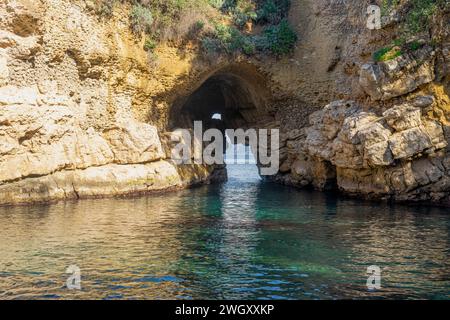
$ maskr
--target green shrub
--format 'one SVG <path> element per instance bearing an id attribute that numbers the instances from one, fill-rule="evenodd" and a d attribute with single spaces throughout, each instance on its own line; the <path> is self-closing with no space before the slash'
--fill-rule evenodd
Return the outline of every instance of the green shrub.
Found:
<path id="1" fill-rule="evenodd" d="M 221 50 L 221 45 L 219 40 L 211 37 L 206 37 L 201 40 L 202 46 L 209 55 L 220 52 Z"/>
<path id="2" fill-rule="evenodd" d="M 272 53 L 276 55 L 281 55 L 290 53 L 293 50 L 298 37 L 296 33 L 287 21 L 288 20 L 283 20 L 278 25 L 266 27 L 263 33 L 263 39 L 261 39 L 263 42 L 263 47 L 267 48 Z"/>
<path id="3" fill-rule="evenodd" d="M 244 27 L 247 22 L 256 20 L 257 16 L 256 12 L 253 8 L 249 7 L 242 10 L 237 10 L 234 12 L 233 19 L 235 24 L 240 27 Z"/>
<path id="4" fill-rule="evenodd" d="M 217 9 L 221 9 L 223 7 L 225 0 L 208 0 L 208 3 L 213 7 Z"/>
<path id="5" fill-rule="evenodd" d="M 426 30 L 430 27 L 431 18 L 437 10 L 439 0 L 411 0 L 412 5 L 412 9 L 408 13 L 406 20 L 406 25 L 407 31 L 411 34 L 416 34 L 422 32 Z"/>
<path id="6" fill-rule="evenodd" d="M 286 17 L 290 7 L 290 0 L 208 0 L 210 5 L 223 11 L 231 15 L 236 26 L 243 27 L 247 22 L 252 21 L 262 24 L 278 24 Z"/>
<path id="7" fill-rule="evenodd" d="M 410 39 L 429 30 L 432 23 L 432 17 L 440 10 L 449 7 L 449 0 L 409 0 L 407 4 L 407 10 L 405 18 L 401 24 L 400 31 L 401 37 L 393 42 L 393 46 L 383 48 L 374 53 L 373 57 L 375 61 L 387 61 L 397 57 L 405 52 L 415 51 L 421 48 L 423 44 L 417 41 L 407 42 L 406 39 Z M 400 4 L 400 0 L 382 0 L 382 13 L 385 15 L 397 8 Z M 398 47 L 402 48 L 399 50 L 393 50 Z"/>
<path id="8" fill-rule="evenodd" d="M 193 27 L 194 27 L 195 30 L 200 31 L 205 27 L 205 23 L 206 22 L 200 20 L 196 21 L 196 22 Z"/>
<path id="9" fill-rule="evenodd" d="M 242 27 L 248 22 L 256 21 L 257 17 L 256 6 L 253 0 L 242 0 L 238 1 L 237 5 L 234 11 L 234 21 L 237 26 Z"/>
<path id="10" fill-rule="evenodd" d="M 219 7 L 215 7 L 221 9 L 222 11 L 227 12 L 234 9 L 238 4 L 240 0 L 212 0 L 214 3 L 214 1 L 221 2 L 221 6 Z"/>
<path id="11" fill-rule="evenodd" d="M 418 41 L 406 42 L 402 39 L 398 39 L 393 41 L 393 45 L 380 49 L 373 54 L 373 59 L 378 62 L 384 61 L 388 61 L 396 58 L 404 54 L 404 53 L 416 51 L 423 47 L 425 45 Z"/>
<path id="12" fill-rule="evenodd" d="M 406 39 L 404 37 L 400 37 L 400 38 L 393 40 L 393 45 L 396 46 L 402 46 L 406 43 Z"/>
<path id="13" fill-rule="evenodd" d="M 242 48 L 244 41 L 245 36 L 234 26 L 227 26 L 222 24 L 218 24 L 215 28 L 215 38 L 218 40 L 219 48 L 229 53 L 235 52 Z"/>
<path id="14" fill-rule="evenodd" d="M 215 32 L 209 36 L 205 37 L 202 41 L 203 48 L 209 53 L 213 53 L 224 52 L 229 54 L 239 52 L 249 55 L 253 54 L 255 51 L 255 46 L 253 42 L 252 37 L 247 35 L 242 34 L 236 27 L 232 26 L 228 26 L 221 24 L 215 26 Z"/>
<path id="15" fill-rule="evenodd" d="M 413 41 L 413 42 L 406 44 L 407 49 L 411 51 L 416 51 L 422 47 L 423 47 L 423 43 L 422 45 L 419 41 Z"/>
<path id="16" fill-rule="evenodd" d="M 400 0 L 382 0 L 381 7 L 381 12 L 383 16 L 387 15 L 400 4 Z"/>
<path id="17" fill-rule="evenodd" d="M 156 22 L 162 25 L 167 25 L 172 23 L 176 23 L 176 19 L 182 14 L 182 11 L 186 9 L 195 5 L 195 0 L 146 0 L 146 6 L 152 13 Z"/>
<path id="18" fill-rule="evenodd" d="M 281 22 L 286 16 L 289 11 L 290 5 L 290 0 L 264 0 L 257 11 L 257 22 L 262 24 L 266 23 L 273 24 L 277 24 Z"/>
<path id="19" fill-rule="evenodd" d="M 206 0 L 197 1 L 199 0 L 121 0 L 131 2 L 133 5 L 130 14 L 131 27 L 134 33 L 145 33 L 152 34 L 153 38 L 158 38 L 165 33 L 166 30 L 177 28 L 177 21 L 181 15 L 191 8 L 207 4 Z"/>
<path id="20" fill-rule="evenodd" d="M 148 8 L 141 5 L 141 4 L 136 4 L 132 8 L 130 16 L 131 23 L 131 27 L 134 33 L 139 34 L 144 32 L 151 33 L 151 28 L 154 21 L 152 13 Z"/>
<path id="21" fill-rule="evenodd" d="M 241 52 L 247 55 L 251 55 L 260 52 L 270 53 L 278 56 L 290 53 L 293 49 L 297 40 L 297 35 L 286 20 L 283 20 L 279 25 L 266 27 L 261 35 L 254 35 L 256 36 L 242 34 L 235 26 L 227 26 L 222 24 L 216 25 L 214 33 L 203 39 L 202 44 L 204 48 L 208 53 L 217 52 L 223 52 L 230 53 Z"/>
<path id="22" fill-rule="evenodd" d="M 278 55 L 289 53 L 294 47 L 297 37 L 294 31 L 289 25 L 285 18 L 289 10 L 290 0 L 96 0 L 100 5 L 99 9 L 102 16 L 111 16 L 115 5 L 119 3 L 131 3 L 130 20 L 130 27 L 135 34 L 146 34 L 144 49 L 149 52 L 153 52 L 159 41 L 167 39 L 180 39 L 176 36 L 182 36 L 183 40 L 199 38 L 199 34 L 203 34 L 201 41 L 203 47 L 207 52 L 241 53 L 251 55 L 260 52 Z M 230 17 L 233 25 L 215 24 L 208 21 L 208 28 L 205 28 L 205 22 L 198 20 L 199 13 L 212 7 L 217 8 Z M 255 22 L 266 26 L 260 34 L 246 34 L 240 30 L 249 22 Z M 192 14 L 192 22 L 189 22 L 189 14 Z M 214 25 L 213 31 L 206 31 L 211 29 L 211 25 Z M 183 16 L 183 23 L 178 23 Z"/>

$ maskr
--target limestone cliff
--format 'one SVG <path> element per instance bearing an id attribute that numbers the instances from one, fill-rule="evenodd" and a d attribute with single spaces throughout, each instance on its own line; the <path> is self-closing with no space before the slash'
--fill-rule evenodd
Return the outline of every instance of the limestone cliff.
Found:
<path id="1" fill-rule="evenodd" d="M 148 62 L 146 54 L 130 32 L 126 15 L 118 13 L 115 21 L 103 22 L 89 6 L 89 2 L 56 0 L 44 1 L 25 0 L 17 1 L 2 1 L 0 6 L 0 203 L 5 204 L 107 195 L 115 195 L 177 188 L 199 181 L 208 181 L 212 168 L 196 166 L 182 172 L 166 159 L 156 126 L 143 121 L 152 110 L 148 100 L 155 90 L 167 85 L 164 78 L 157 79 Z M 169 76 L 175 78 L 179 75 L 175 72 Z"/>
<path id="2" fill-rule="evenodd" d="M 386 39 L 381 43 L 385 45 L 397 35 L 399 22 L 384 21 L 385 26 L 382 31 L 368 31 L 363 37 L 350 34 L 355 44 L 365 41 L 369 45 L 359 46 L 348 46 L 360 54 L 350 56 L 353 61 L 349 70 L 349 59 L 344 59 L 344 64 L 339 63 L 337 67 L 341 66 L 351 92 L 344 100 L 333 101 L 324 108 L 309 115 L 309 123 L 302 129 L 286 130 L 284 160 L 280 174 L 274 179 L 278 182 L 301 186 L 312 185 L 320 189 L 337 187 L 346 194 L 369 198 L 431 203 L 449 206 L 450 202 L 450 162 L 449 147 L 450 135 L 449 62 L 450 35 L 448 5 L 447 10 L 433 16 L 433 27 L 415 38 L 415 48 L 384 61 L 373 62 L 365 56 L 364 51 L 371 47 L 370 42 L 380 44 L 379 36 L 383 35 Z M 398 10 L 396 18 L 401 21 L 402 13 Z M 350 50 L 343 47 L 343 52 Z"/>
<path id="3" fill-rule="evenodd" d="M 116 6 L 110 18 L 104 19 L 95 11 L 95 1 L 67 0 L 0 0 L 0 204 L 8 204 L 136 193 L 172 189 L 223 178 L 223 168 L 203 166 L 176 166 L 168 159 L 166 135 L 177 126 L 188 126 L 195 119 L 207 120 L 216 111 L 207 107 L 214 102 L 225 115 L 225 123 L 232 127 L 278 127 L 282 131 L 280 172 L 272 180 L 300 187 L 312 185 L 318 188 L 338 188 L 347 193 L 365 197 L 435 202 L 446 205 L 450 203 L 450 156 L 448 151 L 450 111 L 449 87 L 450 51 L 448 13 L 437 14 L 430 33 L 419 39 L 420 47 L 390 60 L 374 62 L 371 54 L 394 39 L 399 22 L 395 15 L 386 20 L 381 30 L 366 29 L 366 10 L 371 1 L 293 0 L 288 17 L 299 37 L 293 53 L 280 57 L 221 54 L 212 58 L 204 54 L 198 41 L 162 42 L 155 47 L 156 61 L 150 61 L 145 48 L 145 39 L 130 31 L 129 5 Z"/>

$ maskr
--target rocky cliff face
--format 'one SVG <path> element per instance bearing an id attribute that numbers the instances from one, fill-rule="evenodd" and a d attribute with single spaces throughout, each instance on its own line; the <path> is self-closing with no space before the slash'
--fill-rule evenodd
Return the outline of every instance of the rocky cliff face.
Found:
<path id="1" fill-rule="evenodd" d="M 159 133 L 154 125 L 143 121 L 149 111 L 147 98 L 163 83 L 154 80 L 146 55 L 129 31 L 127 21 L 122 21 L 119 13 L 117 19 L 108 23 L 100 21 L 89 5 L 89 1 L 66 1 L 62 0 L 40 1 L 0 1 L 0 203 L 5 204 L 107 195 L 116 195 L 178 188 L 199 181 L 208 181 L 213 168 L 196 166 L 182 172 L 168 160 L 161 144 Z"/>
<path id="2" fill-rule="evenodd" d="M 300 37 L 293 55 L 281 58 L 234 56 L 219 56 L 212 60 L 203 55 L 197 44 L 161 44 L 155 49 L 159 61 L 150 63 L 143 47 L 144 40 L 130 32 L 127 6 L 118 7 L 111 19 L 103 19 L 95 13 L 95 1 L 57 0 L 0 0 L 0 204 L 8 204 L 167 190 L 223 178 L 223 168 L 203 166 L 176 166 L 169 159 L 166 137 L 176 116 L 194 93 L 202 97 L 202 86 L 210 79 L 224 92 L 232 91 L 230 101 L 245 106 L 233 111 L 233 125 L 280 127 L 282 134 L 282 163 L 279 174 L 272 178 L 278 182 L 298 186 L 312 185 L 318 188 L 338 188 L 347 193 L 366 197 L 421 201 L 450 205 L 450 156 L 448 152 L 450 109 L 449 90 L 450 50 L 448 24 L 437 23 L 431 34 L 439 34 L 439 45 L 423 44 L 419 49 L 384 62 L 373 62 L 371 54 L 395 35 L 395 22 L 380 30 L 367 30 L 365 13 L 370 1 L 294 0 L 288 17 Z"/>
<path id="3" fill-rule="evenodd" d="M 309 123 L 303 129 L 287 129 L 283 141 L 285 146 L 283 155 L 284 161 L 280 173 L 274 180 L 283 183 L 303 186 L 312 185 L 319 189 L 338 188 L 346 194 L 367 198 L 385 199 L 409 202 L 419 202 L 450 205 L 449 130 L 450 109 L 449 88 L 449 27 L 447 14 L 440 18 L 435 17 L 435 28 L 418 41 L 418 48 L 387 61 L 369 62 L 364 57 L 365 47 L 359 47 L 360 56 L 352 56 L 356 63 L 353 69 L 357 70 L 358 84 L 352 83 L 354 95 L 351 99 L 333 101 L 322 109 L 309 115 Z M 365 34 L 362 41 L 379 42 L 376 37 Z M 430 39 L 441 39 L 438 45 L 428 45 Z M 393 36 L 388 33 L 381 31 L 388 38 Z M 350 63 L 344 62 L 343 69 L 347 68 Z M 351 72 L 348 79 L 355 78 Z M 441 21 L 447 22 L 442 28 Z"/>

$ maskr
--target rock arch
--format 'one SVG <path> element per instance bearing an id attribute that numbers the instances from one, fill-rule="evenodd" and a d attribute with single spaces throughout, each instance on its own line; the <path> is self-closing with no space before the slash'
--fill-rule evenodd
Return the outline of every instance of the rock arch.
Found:
<path id="1" fill-rule="evenodd" d="M 271 93 L 268 87 L 266 77 L 253 66 L 240 64 L 234 64 L 219 69 L 209 73 L 204 76 L 195 84 L 191 88 L 187 93 L 177 98 L 173 104 L 169 112 L 169 127 L 171 130 L 177 128 L 191 128 L 194 121 L 203 121 L 206 127 L 210 126 L 211 119 L 214 114 L 221 114 L 224 127 L 230 129 L 243 128 L 243 129 L 259 127 L 264 124 L 275 122 L 275 118 L 270 109 L 272 98 Z"/>
<path id="2" fill-rule="evenodd" d="M 256 142 L 252 137 L 257 137 L 247 129 L 268 129 L 279 128 L 275 115 L 271 110 L 274 102 L 266 77 L 255 66 L 248 64 L 231 64 L 208 73 L 185 94 L 176 99 L 169 112 L 169 130 L 172 131 L 180 128 L 187 129 L 193 129 L 195 121 L 201 121 L 203 130 L 214 128 L 221 130 L 225 136 L 225 130 L 232 129 L 243 129 L 246 135 L 247 140 L 234 141 L 233 137 L 231 143 L 250 143 L 250 140 Z M 268 146 L 255 145 L 252 149 L 260 172 L 263 167 L 267 167 L 267 163 L 261 164 L 259 154 L 260 147 L 265 154 L 271 154 L 270 147 L 272 138 L 268 136 Z M 221 169 L 223 175 L 226 170 L 224 165 L 217 165 L 214 170 Z M 213 115 L 221 114 L 221 119 L 214 119 Z M 274 166 L 278 167 L 278 160 Z"/>

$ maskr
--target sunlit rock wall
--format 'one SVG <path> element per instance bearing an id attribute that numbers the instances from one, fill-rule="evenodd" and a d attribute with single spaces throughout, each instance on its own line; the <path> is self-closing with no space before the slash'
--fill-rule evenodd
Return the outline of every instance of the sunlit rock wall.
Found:
<path id="1" fill-rule="evenodd" d="M 373 63 L 372 53 L 392 40 L 396 34 L 395 23 L 380 30 L 369 30 L 365 27 L 367 6 L 374 1 L 293 0 L 288 19 L 300 36 L 293 54 L 285 57 L 220 56 L 212 60 L 203 56 L 197 43 L 188 45 L 162 43 L 154 50 L 158 61 L 149 61 L 147 53 L 143 50 L 145 39 L 130 33 L 128 6 L 118 6 L 110 20 L 102 18 L 95 13 L 92 1 L 70 0 L 0 0 L 0 204 L 8 204 L 165 190 L 224 179 L 225 168 L 200 166 L 175 166 L 171 161 L 165 136 L 175 100 L 189 96 L 219 70 L 239 70 L 238 76 L 253 85 L 252 81 L 264 88 L 264 106 L 254 106 L 275 119 L 281 131 L 281 168 L 273 180 L 299 187 L 311 185 L 319 189 L 338 188 L 346 193 L 365 197 L 433 202 L 439 204 L 449 204 L 449 162 L 448 157 L 450 109 L 449 91 L 450 49 L 447 24 L 437 20 L 430 32 L 444 40 L 437 46 L 425 45 L 421 49 L 385 62 Z M 258 112 L 251 111 L 252 124 L 258 125 Z M 255 95 L 262 96 L 262 92 L 254 90 Z"/>
<path id="2" fill-rule="evenodd" d="M 179 188 L 196 181 L 208 181 L 212 169 L 206 167 L 184 168 L 182 173 L 168 160 L 162 146 L 157 128 L 145 121 L 151 111 L 149 97 L 160 84 L 156 80 L 151 84 L 151 69 L 140 42 L 130 33 L 126 14 L 118 14 L 112 21 L 102 21 L 89 6 L 89 2 L 58 0 L 7 0 L 0 3 L 0 204 L 6 204 L 108 195 L 114 195 Z"/>
<path id="3" fill-rule="evenodd" d="M 285 129 L 282 140 L 282 163 L 279 174 L 272 179 L 281 183 L 298 186 L 313 186 L 319 189 L 338 188 L 344 193 L 365 198 L 370 198 L 443 205 L 450 206 L 450 155 L 449 151 L 450 137 L 450 74 L 449 70 L 450 28 L 443 21 L 448 21 L 448 13 L 437 18 L 430 34 L 425 36 L 420 48 L 385 62 L 375 62 L 370 58 L 364 59 L 364 47 L 357 48 L 361 54 L 354 67 L 358 74 L 358 84 L 352 83 L 359 88 L 352 97 L 331 102 L 322 109 L 311 114 L 306 127 Z M 429 45 L 430 39 L 440 39 L 439 44 Z M 378 31 L 372 31 L 375 39 Z"/>

